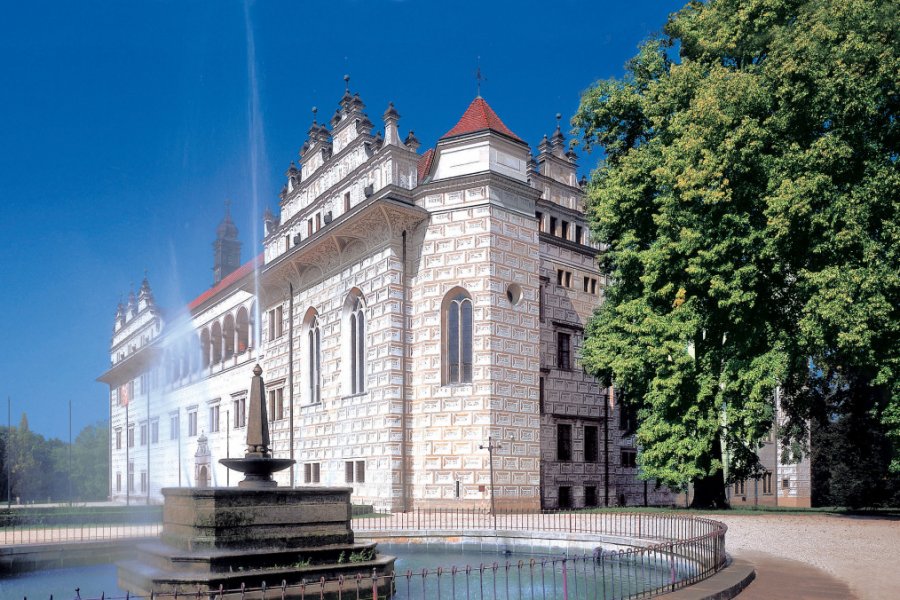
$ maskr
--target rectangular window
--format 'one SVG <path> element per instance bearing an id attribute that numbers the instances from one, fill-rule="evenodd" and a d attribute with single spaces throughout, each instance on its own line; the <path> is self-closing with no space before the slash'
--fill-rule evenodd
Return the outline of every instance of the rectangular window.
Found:
<path id="1" fill-rule="evenodd" d="M 597 462 L 599 459 L 598 434 L 598 426 L 584 426 L 584 458 L 585 462 Z"/>
<path id="2" fill-rule="evenodd" d="M 313 232 L 313 219 L 309 218 L 307 222 L 307 237 L 312 236 Z"/>
<path id="3" fill-rule="evenodd" d="M 557 218 L 552 216 L 549 219 L 549 233 L 552 235 L 556 235 L 557 225 Z"/>
<path id="4" fill-rule="evenodd" d="M 315 218 L 315 230 L 317 231 L 322 228 L 321 227 L 321 213 L 316 213 Z"/>
<path id="5" fill-rule="evenodd" d="M 148 423 L 143 421 L 140 425 L 140 446 L 146 446 L 148 442 Z"/>
<path id="6" fill-rule="evenodd" d="M 279 388 L 268 391 L 269 411 L 269 418 L 271 421 L 285 419 L 284 402 L 284 388 Z"/>
<path id="7" fill-rule="evenodd" d="M 242 397 L 234 400 L 234 429 L 243 428 L 246 424 L 246 398 Z"/>
<path id="8" fill-rule="evenodd" d="M 283 334 L 283 307 L 280 305 L 268 311 L 269 321 L 268 325 L 269 341 L 280 338 Z"/>
<path id="9" fill-rule="evenodd" d="M 220 406 L 217 404 L 209 407 L 209 431 L 212 433 L 219 432 L 220 428 Z"/>
<path id="10" fill-rule="evenodd" d="M 155 419 L 151 421 L 150 430 L 150 438 L 151 444 L 157 444 L 159 441 L 159 419 Z"/>
<path id="11" fill-rule="evenodd" d="M 572 426 L 569 424 L 557 424 L 557 461 L 570 461 L 572 458 Z"/>
<path id="12" fill-rule="evenodd" d="M 122 447 L 122 432 L 121 428 L 117 428 L 115 431 L 115 448 L 119 451 Z"/>
<path id="13" fill-rule="evenodd" d="M 559 508 L 564 509 L 572 508 L 571 486 L 561 486 L 558 488 L 559 494 Z"/>
<path id="14" fill-rule="evenodd" d="M 121 473 L 117 471 L 116 476 L 116 490 L 117 492 L 121 492 L 122 488 L 122 482 Z"/>
<path id="15" fill-rule="evenodd" d="M 763 495 L 769 495 L 773 493 L 772 486 L 772 472 L 767 472 L 762 475 L 763 491 Z"/>
<path id="16" fill-rule="evenodd" d="M 782 488 L 785 489 L 789 489 L 790 485 L 790 480 L 786 478 L 782 480 Z"/>
<path id="17" fill-rule="evenodd" d="M 574 241 L 580 244 L 584 244 L 583 233 L 583 229 L 581 225 L 575 225 L 575 239 Z"/>
<path id="18" fill-rule="evenodd" d="M 135 447 L 135 433 L 133 425 L 129 425 L 127 431 L 127 444 L 129 448 Z"/>
<path id="19" fill-rule="evenodd" d="M 365 483 L 365 461 L 361 461 L 356 461 L 356 483 Z"/>
<path id="20" fill-rule="evenodd" d="M 197 410 L 193 409 L 188 412 L 188 437 L 196 437 L 198 428 L 197 415 Z"/>
<path id="21" fill-rule="evenodd" d="M 621 452 L 621 466 L 625 468 L 636 468 L 637 466 L 636 461 L 637 453 L 635 450 L 631 450 L 623 449 Z"/>
<path id="22" fill-rule="evenodd" d="M 620 404 L 619 413 L 619 429 L 626 435 L 630 435 L 636 432 L 637 426 L 636 410 L 632 407 Z"/>
<path id="23" fill-rule="evenodd" d="M 349 211 L 351 206 L 350 203 L 350 193 L 349 191 L 344 194 L 344 212 L 348 212 Z"/>
<path id="24" fill-rule="evenodd" d="M 276 391 L 276 411 L 277 419 L 281 420 L 285 418 L 284 401 L 284 388 L 278 388 Z"/>
<path id="25" fill-rule="evenodd" d="M 146 395 L 150 390 L 150 378 L 149 373 L 144 373 L 140 375 L 140 392 Z"/>
<path id="26" fill-rule="evenodd" d="M 345 461 L 345 483 L 354 483 L 354 461 Z"/>
<path id="27" fill-rule="evenodd" d="M 134 471 L 134 463 L 128 463 L 127 480 L 128 492 L 135 492 Z"/>
<path id="28" fill-rule="evenodd" d="M 557 285 L 562 287 L 571 288 L 572 282 L 572 272 L 562 269 L 557 269 Z"/>
<path id="29" fill-rule="evenodd" d="M 180 438 L 180 422 L 178 414 L 170 415 L 170 440 L 174 440 Z"/>
<path id="30" fill-rule="evenodd" d="M 540 283 L 539 288 L 538 302 L 539 314 L 539 319 L 542 323 L 545 319 L 544 308 L 544 285 Z"/>
<path id="31" fill-rule="evenodd" d="M 544 414 L 545 410 L 545 381 L 544 377 L 539 377 L 539 414 Z"/>
<path id="32" fill-rule="evenodd" d="M 564 239 L 568 239 L 569 235 L 569 222 L 562 219 L 561 225 L 560 237 Z"/>
<path id="33" fill-rule="evenodd" d="M 142 471 L 140 475 L 141 475 L 140 480 L 140 491 L 142 492 L 146 492 L 147 490 L 148 482 L 147 473 L 146 471 Z"/>
<path id="34" fill-rule="evenodd" d="M 598 282 L 596 278 L 591 278 L 590 293 L 594 295 L 598 294 L 597 293 L 598 286 Z"/>
<path id="35" fill-rule="evenodd" d="M 594 507 L 598 506 L 598 501 L 597 490 L 596 486 L 585 486 L 584 491 L 584 503 L 585 507 Z"/>
<path id="36" fill-rule="evenodd" d="M 320 483 L 320 463 L 306 463 L 304 466 L 304 483 Z"/>
<path id="37" fill-rule="evenodd" d="M 537 222 L 538 230 L 539 232 L 543 232 L 544 230 L 543 213 L 538 211 L 536 211 L 535 215 Z"/>
<path id="38" fill-rule="evenodd" d="M 557 367 L 561 370 L 571 370 L 571 337 L 569 333 L 557 332 Z"/>

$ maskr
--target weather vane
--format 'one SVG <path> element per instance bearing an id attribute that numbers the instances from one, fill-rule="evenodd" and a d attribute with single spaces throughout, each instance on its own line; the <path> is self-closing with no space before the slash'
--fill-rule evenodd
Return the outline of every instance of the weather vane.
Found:
<path id="1" fill-rule="evenodd" d="M 480 67 L 480 56 L 477 56 L 477 65 L 475 77 L 476 79 L 476 85 L 477 97 L 481 97 L 480 90 L 481 85 L 482 81 L 486 81 L 486 78 L 482 74 Z"/>

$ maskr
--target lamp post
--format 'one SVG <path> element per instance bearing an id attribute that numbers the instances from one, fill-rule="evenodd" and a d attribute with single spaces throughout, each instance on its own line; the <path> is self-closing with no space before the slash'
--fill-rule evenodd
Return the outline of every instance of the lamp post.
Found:
<path id="1" fill-rule="evenodd" d="M 494 479 L 493 454 L 495 450 L 499 451 L 503 446 L 498 442 L 494 443 L 491 436 L 489 435 L 487 445 L 480 444 L 478 449 L 486 449 L 489 453 L 489 470 L 490 484 L 491 506 L 491 512 L 494 530 L 496 530 L 496 519 L 495 500 Z M 512 442 L 513 436 L 511 431 L 509 437 Z"/>

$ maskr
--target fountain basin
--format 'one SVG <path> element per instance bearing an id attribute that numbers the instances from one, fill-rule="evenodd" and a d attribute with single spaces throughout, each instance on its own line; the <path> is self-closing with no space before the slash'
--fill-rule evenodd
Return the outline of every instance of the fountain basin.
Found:
<path id="1" fill-rule="evenodd" d="M 271 474 L 288 468 L 296 462 L 291 459 L 281 459 L 265 457 L 246 456 L 242 458 L 234 458 L 220 459 L 219 462 L 228 468 L 245 474 L 245 479 L 238 483 L 238 488 L 272 488 L 277 487 L 277 483 L 271 478 Z"/>

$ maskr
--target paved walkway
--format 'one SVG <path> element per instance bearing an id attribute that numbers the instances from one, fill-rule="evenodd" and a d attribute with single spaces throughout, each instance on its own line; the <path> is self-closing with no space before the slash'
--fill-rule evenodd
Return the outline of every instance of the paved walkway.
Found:
<path id="1" fill-rule="evenodd" d="M 726 537 L 726 550 L 733 555 L 758 564 L 759 581 L 752 583 L 740 598 L 846 598 L 862 600 L 878 600 L 900 597 L 900 520 L 888 517 L 866 517 L 816 513 L 800 514 L 759 513 L 747 515 L 716 513 L 707 516 L 725 523 L 729 527 Z M 831 589 L 835 595 L 825 596 Z"/>
<path id="2" fill-rule="evenodd" d="M 846 583 L 821 570 L 799 561 L 790 560 L 759 552 L 742 552 L 735 556 L 752 563 L 755 568 L 757 578 L 738 596 L 739 600 L 859 600 L 858 596 L 853 594 Z"/>

